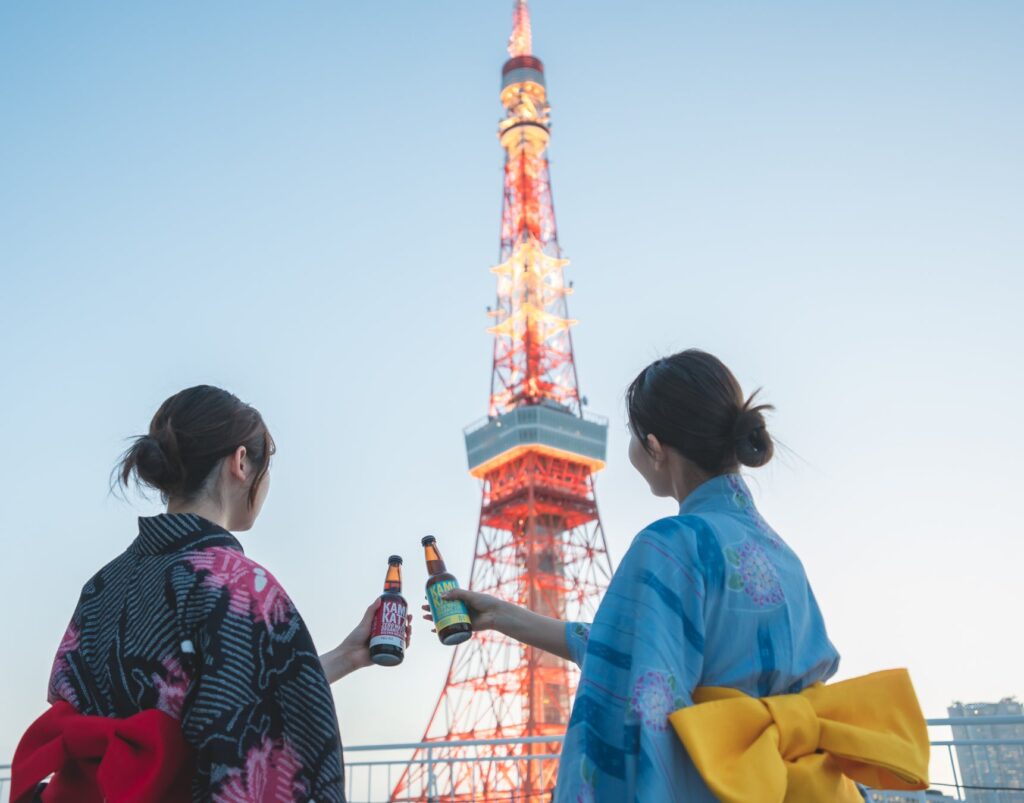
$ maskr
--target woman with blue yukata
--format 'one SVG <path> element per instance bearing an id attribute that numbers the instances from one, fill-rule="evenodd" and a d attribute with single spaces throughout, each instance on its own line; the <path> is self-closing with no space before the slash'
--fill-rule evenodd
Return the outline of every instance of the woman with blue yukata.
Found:
<path id="1" fill-rule="evenodd" d="M 659 801 L 713 801 L 727 795 L 721 788 L 713 792 L 694 763 L 699 754 L 685 747 L 672 713 L 692 708 L 698 687 L 720 687 L 755 698 L 795 694 L 831 678 L 840 663 L 799 558 L 760 515 L 739 472 L 740 466 L 759 467 L 771 460 L 774 447 L 762 413 L 769 407 L 744 397 L 735 376 L 717 358 L 693 349 L 653 362 L 638 375 L 627 391 L 631 462 L 656 496 L 676 498 L 680 513 L 657 520 L 638 532 L 612 579 L 592 623 L 562 622 L 483 594 L 461 589 L 450 593 L 468 604 L 475 629 L 492 629 L 576 663 L 582 672 L 565 738 L 554 797 L 555 803 L 655 803 Z M 761 789 L 735 792 L 740 800 L 793 799 Z M 830 798 L 804 795 L 806 799 L 845 799 L 854 786 L 844 777 L 845 786 Z M 915 737 L 925 732 L 915 719 Z M 749 767 L 737 772 L 751 781 Z"/>

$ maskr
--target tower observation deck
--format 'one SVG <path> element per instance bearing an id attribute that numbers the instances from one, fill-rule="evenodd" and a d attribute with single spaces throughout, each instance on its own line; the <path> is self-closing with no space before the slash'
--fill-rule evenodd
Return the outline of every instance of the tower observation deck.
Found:
<path id="1" fill-rule="evenodd" d="M 499 263 L 490 269 L 496 278 L 496 303 L 492 311 L 493 358 L 486 419 L 464 431 L 470 474 L 482 482 L 482 499 L 469 586 L 563 621 L 590 620 L 612 573 L 594 492 L 593 474 L 605 466 L 608 421 L 585 412 L 579 390 L 567 301 L 572 289 L 564 280 L 565 259 L 559 246 L 546 151 L 550 140 L 549 108 L 544 66 L 533 53 L 531 23 L 526 0 L 517 0 L 499 97 L 505 113 L 498 126 L 498 139 L 505 153 Z M 555 783 L 557 751 L 567 723 L 578 677 L 576 667 L 561 659 L 488 630 L 456 648 L 445 684 L 423 739 L 448 744 L 429 751 L 430 772 L 425 772 L 420 749 L 392 792 L 392 801 L 441 799 L 463 801 L 545 800 Z M 483 739 L 516 742 L 468 751 L 450 744 Z"/>

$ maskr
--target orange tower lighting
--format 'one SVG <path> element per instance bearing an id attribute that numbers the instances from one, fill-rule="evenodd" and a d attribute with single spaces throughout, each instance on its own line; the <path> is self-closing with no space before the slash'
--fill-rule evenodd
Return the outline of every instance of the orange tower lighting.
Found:
<path id="1" fill-rule="evenodd" d="M 532 54 L 532 37 L 527 0 L 517 0 L 499 97 L 506 111 L 497 132 L 506 156 L 499 264 L 492 269 L 497 281 L 497 301 L 490 333 L 495 337 L 488 417 L 465 432 L 470 474 L 483 482 L 482 502 L 469 588 L 498 596 L 542 614 L 568 620 L 590 619 L 612 573 L 594 491 L 593 474 L 605 466 L 607 421 L 585 413 L 578 385 L 566 298 L 571 292 L 562 275 L 565 264 L 558 241 L 546 152 L 551 133 L 543 63 Z M 463 741 L 558 736 L 565 732 L 577 680 L 577 670 L 566 661 L 487 631 L 456 648 L 444 687 L 423 741 Z M 393 791 L 392 801 L 546 801 L 555 781 L 557 760 L 527 757 L 558 752 L 557 741 L 431 749 L 429 771 L 420 750 Z"/>

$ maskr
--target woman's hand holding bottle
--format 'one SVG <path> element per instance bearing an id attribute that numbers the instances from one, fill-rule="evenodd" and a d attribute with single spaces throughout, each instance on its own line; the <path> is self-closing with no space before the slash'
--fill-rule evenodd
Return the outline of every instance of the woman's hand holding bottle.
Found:
<path id="1" fill-rule="evenodd" d="M 505 633 L 503 627 L 515 614 L 516 606 L 493 596 L 455 587 L 441 596 L 449 600 L 459 600 L 465 603 L 469 611 L 473 632 L 479 632 L 489 630 L 495 630 Z M 421 607 L 426 614 L 422 617 L 429 622 L 433 622 L 433 618 L 430 612 L 430 606 L 425 604 Z"/>
<path id="2" fill-rule="evenodd" d="M 541 615 L 522 607 L 490 595 L 459 588 L 454 588 L 441 595 L 446 599 L 462 601 L 469 610 L 472 627 L 475 632 L 494 630 L 523 643 L 544 650 L 564 659 L 570 658 L 565 636 L 565 621 Z M 429 605 L 423 605 L 424 619 L 432 622 Z"/>
<path id="3" fill-rule="evenodd" d="M 334 649 L 319 658 L 329 682 L 332 683 L 357 670 L 371 665 L 369 646 L 370 635 L 374 616 L 382 601 L 378 597 L 366 610 L 361 620 L 346 638 Z M 411 644 L 412 622 L 412 615 L 406 615 L 406 645 Z"/>

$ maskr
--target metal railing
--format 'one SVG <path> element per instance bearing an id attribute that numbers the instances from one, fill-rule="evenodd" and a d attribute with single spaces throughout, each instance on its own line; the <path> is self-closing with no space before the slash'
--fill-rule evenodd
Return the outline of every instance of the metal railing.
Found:
<path id="1" fill-rule="evenodd" d="M 517 749 L 539 744 L 561 745 L 561 735 L 517 738 L 423 742 L 398 744 L 362 745 L 345 748 L 346 796 L 349 803 L 368 803 L 391 800 L 391 793 L 399 779 L 407 771 L 420 777 L 430 803 L 454 800 L 454 790 L 445 787 L 455 773 L 455 765 L 477 765 L 497 761 L 513 765 L 508 786 L 514 786 L 517 779 L 525 778 L 531 762 L 550 762 L 559 758 L 559 752 L 532 753 L 521 749 L 513 754 L 493 755 L 495 747 L 507 747 L 511 754 Z M 490 803 L 547 803 L 547 795 L 539 799 L 535 793 L 529 796 L 511 791 L 501 791 L 485 799 Z M 353 760 L 353 755 L 366 754 L 367 760 Z M 452 749 L 459 751 L 457 756 L 444 755 Z M 413 763 L 412 757 L 418 750 L 421 757 Z M 538 766 L 534 765 L 534 778 L 539 775 Z M 423 800 L 422 796 L 414 794 L 412 800 Z M 409 799 L 401 796 L 399 802 Z M 470 771 L 476 774 L 474 766 Z"/>
<path id="2" fill-rule="evenodd" d="M 528 762 L 557 760 L 557 752 L 494 757 L 481 753 L 481 749 L 499 746 L 520 747 L 541 743 L 558 744 L 562 737 L 546 737 L 446 742 L 424 742 L 346 746 L 346 789 L 349 803 L 387 803 L 398 780 L 406 770 L 418 769 L 426 779 L 431 801 L 442 803 L 455 799 L 453 790 L 444 788 L 443 782 L 452 776 L 451 767 L 457 763 L 481 763 L 495 760 L 520 762 L 523 775 Z M 992 747 L 1021 749 L 1011 752 L 1022 757 L 1016 776 L 1024 779 L 1024 738 L 957 739 L 946 733 L 935 734 L 935 730 L 949 731 L 954 727 L 1024 726 L 1024 716 L 964 717 L 930 719 L 932 755 L 931 778 L 934 787 L 941 790 L 953 800 L 969 800 L 971 788 L 964 783 L 955 748 Z M 923 793 L 896 793 L 874 792 L 867 799 L 903 803 L 936 799 Z M 485 803 L 544 803 L 535 796 L 529 801 L 513 792 L 502 792 Z M 6 803 L 9 791 L 10 765 L 0 765 L 0 803 Z M 1018 793 L 1024 800 L 1024 781 L 1021 786 L 1005 787 L 1013 796 L 998 797 L 999 801 L 1015 799 Z M 449 758 L 443 754 L 449 748 L 458 748 L 461 755 Z M 413 764 L 412 757 L 417 750 L 422 757 Z"/>
<path id="3" fill-rule="evenodd" d="M 478 742 L 437 742 L 396 745 L 370 745 L 346 747 L 346 777 L 350 803 L 386 803 L 397 780 L 410 765 L 411 751 L 418 749 L 425 751 L 423 761 L 416 761 L 416 766 L 424 771 L 435 794 L 430 797 L 440 803 L 456 799 L 452 789 L 438 788 L 439 778 L 450 778 L 450 773 L 435 772 L 436 766 L 450 761 L 436 755 L 449 747 L 513 745 L 540 742 L 554 743 L 561 740 L 556 737 L 539 737 L 532 739 L 482 741 Z M 1003 747 L 1020 747 L 1024 756 L 1024 738 L 956 739 L 947 732 L 954 726 L 1024 726 L 1024 716 L 988 717 L 936 718 L 927 721 L 931 734 L 932 757 L 930 774 L 933 786 L 955 800 L 966 800 L 968 791 L 965 785 L 954 748 L 990 746 Z M 874 800 L 889 800 L 901 803 L 929 799 L 922 793 L 902 793 L 890 795 L 879 794 Z M 541 755 L 524 755 L 514 760 L 524 763 L 533 760 L 558 758 L 556 753 Z M 516 800 L 508 793 L 501 793 L 500 803 Z M 405 750 L 405 755 L 388 755 L 399 750 Z M 452 761 L 474 761 L 470 756 Z M 1019 792 L 1024 801 L 1024 786 Z M 354 757 L 368 755 L 366 760 Z M 535 798 L 531 803 L 542 803 Z M 484 757 L 479 760 L 494 760 Z"/>

